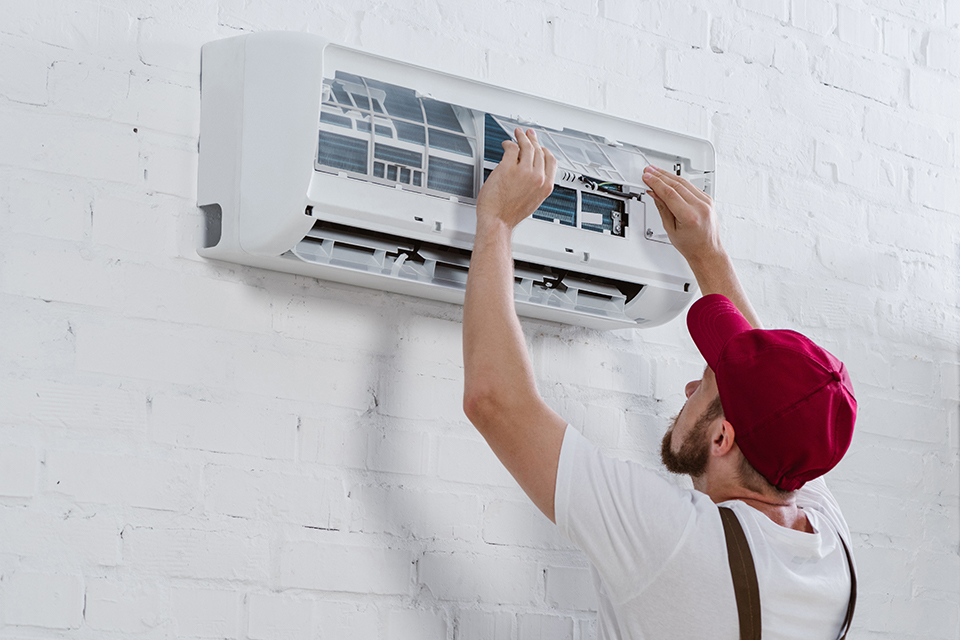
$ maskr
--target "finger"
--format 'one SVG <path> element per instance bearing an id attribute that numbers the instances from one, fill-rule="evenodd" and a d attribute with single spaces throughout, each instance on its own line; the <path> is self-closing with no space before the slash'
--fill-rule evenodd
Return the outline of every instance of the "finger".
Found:
<path id="1" fill-rule="evenodd" d="M 674 187 L 679 192 L 686 192 L 698 199 L 709 204 L 713 202 L 709 195 L 708 195 L 684 178 L 654 166 L 653 168 L 657 174 L 668 184 Z"/>
<path id="2" fill-rule="evenodd" d="M 514 142 L 510 140 L 504 140 L 502 143 L 504 153 L 500 164 L 504 164 L 507 166 L 512 166 L 518 163 L 519 146 Z"/>
<path id="3" fill-rule="evenodd" d="M 555 180 L 557 165 L 557 161 L 555 157 L 549 149 L 543 148 L 544 162 L 544 172 L 547 180 L 552 190 Z"/>
<path id="4" fill-rule="evenodd" d="M 686 214 L 691 205 L 682 195 L 658 176 L 654 175 L 645 177 L 644 179 L 654 192 L 655 200 L 658 198 L 665 203 L 673 216 L 679 219 L 681 215 Z"/>
<path id="5" fill-rule="evenodd" d="M 527 132 L 534 149 L 533 166 L 535 172 L 541 173 L 544 168 L 544 149 L 539 143 L 535 131 L 529 128 Z"/>
<path id="6" fill-rule="evenodd" d="M 519 149 L 519 163 L 528 167 L 532 167 L 534 151 L 533 146 L 523 130 L 520 128 L 516 128 L 515 135 Z"/>
<path id="7" fill-rule="evenodd" d="M 676 229 L 678 225 L 677 220 L 664 201 L 657 196 L 655 192 L 651 191 L 646 192 L 652 197 L 655 203 L 663 225 L 665 229 Z"/>

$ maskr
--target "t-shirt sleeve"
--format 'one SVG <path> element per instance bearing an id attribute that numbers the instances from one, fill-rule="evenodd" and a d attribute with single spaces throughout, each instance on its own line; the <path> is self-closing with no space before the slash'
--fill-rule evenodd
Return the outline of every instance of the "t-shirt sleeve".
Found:
<path id="1" fill-rule="evenodd" d="M 583 550 L 599 573 L 615 602 L 621 602 L 640 593 L 670 560 L 694 525 L 697 515 L 695 492 L 678 488 L 639 464 L 607 457 L 571 426 L 567 426 L 560 454 L 555 497 L 555 514 L 560 533 Z"/>
<path id="2" fill-rule="evenodd" d="M 849 544 L 850 538 L 849 529 L 838 503 L 826 483 L 825 478 L 821 476 L 804 484 L 797 492 L 797 504 L 804 508 L 814 508 L 825 516 L 839 532 Z"/>

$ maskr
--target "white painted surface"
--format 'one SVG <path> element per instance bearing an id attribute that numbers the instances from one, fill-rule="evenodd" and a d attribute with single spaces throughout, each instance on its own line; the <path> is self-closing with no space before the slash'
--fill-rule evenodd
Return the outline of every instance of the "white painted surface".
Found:
<path id="1" fill-rule="evenodd" d="M 592 604 L 583 556 L 562 543 L 501 469 L 461 412 L 460 307 L 206 261 L 197 256 L 202 224 L 195 198 L 200 44 L 243 31 L 307 30 L 348 45 L 711 139 L 717 147 L 723 237 L 766 324 L 802 330 L 848 362 L 862 413 L 851 452 L 829 478 L 851 526 L 862 583 L 853 638 L 956 638 L 960 629 L 960 135 L 959 2 L 955 0 L 767 0 L 487 2 L 309 3 L 300 0 L 88 3 L 40 0 L 4 3 L 0 13 L 0 627 L 0 638 L 408 638 L 521 640 L 593 637 Z M 644 332 L 601 332 L 524 321 L 542 393 L 599 445 L 655 468 L 660 434 L 682 402 L 682 385 L 702 366 L 681 322 Z"/>

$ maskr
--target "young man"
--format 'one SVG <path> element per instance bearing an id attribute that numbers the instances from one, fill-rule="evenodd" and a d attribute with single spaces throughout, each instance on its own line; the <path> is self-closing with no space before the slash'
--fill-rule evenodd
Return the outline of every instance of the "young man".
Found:
<path id="1" fill-rule="evenodd" d="M 845 632 L 855 593 L 847 524 L 821 477 L 840 460 L 850 443 L 857 408 L 844 364 L 796 332 L 762 330 L 721 244 L 712 199 L 683 179 L 649 166 L 643 175 L 673 244 L 689 262 L 704 295 L 687 313 L 690 333 L 708 365 L 701 379 L 686 384 L 686 403 L 664 436 L 661 456 L 669 471 L 691 475 L 696 490 L 681 490 L 640 465 L 606 457 L 546 405 L 538 393 L 513 300 L 512 231 L 552 190 L 556 161 L 530 131 L 515 130 L 517 142 L 504 141 L 504 158 L 483 186 L 478 200 L 476 240 L 468 280 L 464 313 L 465 413 L 538 508 L 589 557 L 599 597 L 599 638 L 758 638 L 761 625 L 764 638 L 835 639 Z M 719 506 L 729 507 L 742 527 L 754 564 L 759 596 L 735 589 L 727 543 Z"/>

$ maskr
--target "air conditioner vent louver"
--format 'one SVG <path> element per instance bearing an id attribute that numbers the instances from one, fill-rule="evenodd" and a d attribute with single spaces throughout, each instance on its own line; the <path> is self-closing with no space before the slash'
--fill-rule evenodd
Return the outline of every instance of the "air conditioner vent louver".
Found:
<path id="1" fill-rule="evenodd" d="M 347 49 L 307 34 L 259 33 L 209 43 L 203 47 L 198 200 L 211 228 L 221 229 L 199 251 L 203 256 L 452 302 L 462 302 L 475 230 L 475 204 L 479 189 L 503 156 L 502 144 L 519 127 L 536 129 L 539 141 L 557 157 L 558 171 L 553 193 L 513 234 L 516 309 L 523 315 L 599 328 L 647 326 L 662 323 L 678 314 L 697 292 L 690 270 L 668 241 L 641 179 L 646 164 L 672 169 L 678 163 L 683 174 L 712 192 L 714 155 L 707 142 Z"/>

